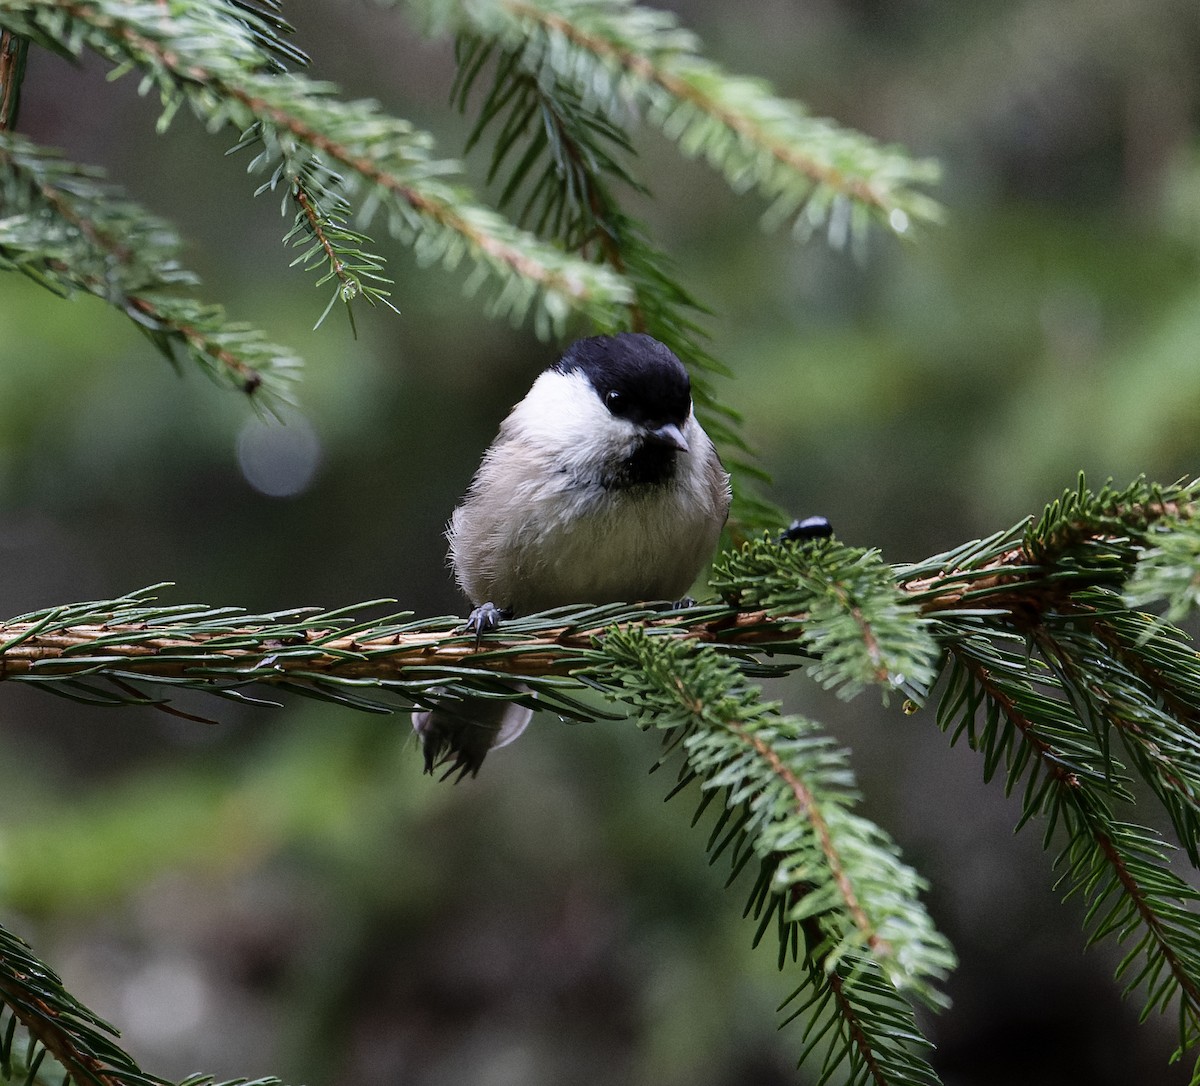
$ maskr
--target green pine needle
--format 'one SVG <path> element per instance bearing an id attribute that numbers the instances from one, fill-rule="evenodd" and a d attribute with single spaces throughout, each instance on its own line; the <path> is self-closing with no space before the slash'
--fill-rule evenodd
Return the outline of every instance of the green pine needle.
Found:
<path id="1" fill-rule="evenodd" d="M 73 997 L 64 987 L 61 979 L 36 958 L 26 943 L 0 926 L 0 1077 L 8 1081 L 51 1081 L 78 1086 L 111 1086 L 118 1082 L 133 1086 L 166 1086 L 166 1080 L 145 1073 L 116 1042 L 116 1031 Z"/>
<path id="2" fill-rule="evenodd" d="M 202 304 L 183 292 L 197 285 L 196 277 L 177 262 L 181 243 L 170 227 L 121 195 L 97 170 L 70 163 L 55 152 L 13 134 L 0 132 L 0 204 L 5 212 L 0 221 L 0 268 L 19 271 L 64 297 L 80 290 L 98 297 L 127 315 L 170 361 L 187 356 L 216 380 L 252 395 L 268 409 L 286 401 L 300 362 L 290 351 L 266 341 L 261 332 L 230 321 L 220 307 Z"/>
<path id="3" fill-rule="evenodd" d="M 912 699 L 922 699 L 936 676 L 940 655 L 927 620 L 897 588 L 894 571 L 882 562 L 878 552 L 848 547 L 832 540 L 802 545 L 779 543 L 764 538 L 723 556 L 713 573 L 713 587 L 741 609 L 763 608 L 771 615 L 804 616 L 796 631 L 816 660 L 810 674 L 820 682 L 848 699 L 870 684 L 906 691 Z"/>
<path id="4" fill-rule="evenodd" d="M 945 1003 L 937 985 L 954 965 L 953 952 L 934 928 L 918 897 L 925 884 L 899 860 L 895 846 L 879 828 L 852 812 L 857 795 L 846 757 L 810 720 L 782 714 L 716 650 L 631 628 L 611 630 L 603 639 L 603 654 L 612 666 L 591 670 L 592 679 L 635 707 L 643 726 L 666 730 L 671 747 L 682 753 L 681 782 L 700 781 L 702 810 L 714 792 L 723 797 L 723 810 L 708 840 L 712 860 L 728 851 L 734 876 L 754 857 L 762 871 L 751 892 L 747 913 L 758 920 L 758 938 L 773 926 L 778 932 L 780 968 L 790 959 L 801 960 L 811 999 L 824 1000 L 829 1013 L 808 1018 L 803 1059 L 822 1049 L 825 1067 L 848 1064 L 850 1082 L 934 1083 L 937 1078 L 919 1054 L 923 1046 L 905 995 L 939 1007 Z"/>
<path id="5" fill-rule="evenodd" d="M 633 109 L 640 111 L 687 155 L 701 157 L 724 176 L 735 192 L 755 189 L 770 205 L 763 221 L 771 229 L 786 225 L 801 239 L 823 227 L 833 245 L 862 244 L 871 220 L 900 235 L 939 217 L 939 208 L 922 189 L 937 179 L 937 166 L 808 114 L 801 104 L 777 97 L 763 81 L 731 75 L 703 56 L 697 37 L 680 27 L 674 16 L 627 0 L 498 0 L 492 4 L 410 2 L 432 29 L 470 35 L 506 49 L 518 65 L 537 80 L 573 86 L 585 108 L 599 117 L 624 123 Z"/>
<path id="6" fill-rule="evenodd" d="M 160 129 L 185 105 L 213 132 L 230 127 L 244 136 L 237 146 L 257 148 L 249 169 L 268 175 L 268 187 L 299 184 L 313 201 L 330 209 L 354 206 L 363 229 L 381 215 L 391 235 L 412 246 L 420 263 L 454 269 L 466 257 L 495 288 L 488 304 L 491 313 L 518 321 L 532 313 L 535 327 L 543 336 L 560 331 L 572 313 L 609 326 L 630 295 L 620 276 L 539 241 L 493 211 L 475 203 L 463 186 L 450 179 L 461 171 L 457 163 L 433 157 L 431 137 L 405 121 L 382 113 L 374 101 L 342 102 L 332 85 L 280 70 L 276 53 L 264 45 L 262 27 L 247 22 L 243 8 L 228 3 L 163 6 L 104 0 L 66 10 L 54 0 L 6 0 L 0 11 L 0 25 L 73 56 L 87 48 L 116 63 L 115 74 L 139 70 L 143 89 L 155 88 L 163 101 Z"/>

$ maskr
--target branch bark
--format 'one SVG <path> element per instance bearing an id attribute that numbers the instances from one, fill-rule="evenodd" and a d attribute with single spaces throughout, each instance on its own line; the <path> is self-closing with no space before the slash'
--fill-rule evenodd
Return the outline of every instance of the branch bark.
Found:
<path id="1" fill-rule="evenodd" d="M 227 675 L 266 683 L 286 681 L 295 676 L 394 679 L 412 667 L 473 667 L 528 676 L 566 676 L 579 667 L 578 653 L 591 647 L 611 624 L 551 627 L 536 637 L 489 637 L 478 644 L 472 635 L 430 631 L 340 636 L 337 630 L 308 630 L 278 638 L 269 627 L 227 628 L 181 636 L 168 625 L 127 624 L 80 625 L 39 633 L 36 623 L 0 624 L 0 680 L 29 676 L 35 670 L 44 675 L 82 675 L 119 662 L 123 672 L 149 678 L 173 679 L 195 677 L 201 664 L 222 666 Z M 645 621 L 646 625 L 675 629 L 676 635 L 712 643 L 753 646 L 783 645 L 795 641 L 796 618 L 772 619 L 762 610 L 742 612 L 728 611 L 719 618 L 686 624 L 668 614 Z"/>
<path id="2" fill-rule="evenodd" d="M 35 676 L 69 676 L 112 670 L 149 679 L 204 679 L 210 670 L 214 681 L 277 683 L 300 679 L 400 680 L 409 669 L 470 668 L 535 678 L 570 675 L 581 667 L 581 657 L 614 625 L 631 620 L 585 616 L 576 623 L 568 617 L 528 632 L 502 632 L 482 640 L 445 628 L 397 630 L 385 623 L 347 633 L 333 626 L 323 629 L 250 623 L 238 628 L 222 625 L 203 628 L 167 622 L 105 623 L 55 626 L 44 621 L 0 624 L 0 681 Z M 988 610 L 1008 609 L 1027 626 L 1062 598 L 1070 583 L 1022 545 L 1006 549 L 979 565 L 899 582 L 898 588 L 922 615 L 976 607 Z M 696 615 L 683 612 L 640 613 L 637 621 L 677 636 L 734 648 L 805 655 L 798 633 L 808 616 L 719 606 Z M 1097 532 L 1091 538 L 1102 541 L 1109 533 Z"/>

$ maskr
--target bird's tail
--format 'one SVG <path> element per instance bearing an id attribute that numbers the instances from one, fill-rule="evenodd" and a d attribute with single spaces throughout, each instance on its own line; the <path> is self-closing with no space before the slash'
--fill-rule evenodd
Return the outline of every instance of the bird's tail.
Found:
<path id="1" fill-rule="evenodd" d="M 412 715 L 413 728 L 422 745 L 426 772 L 432 774 L 436 768 L 447 765 L 443 778 L 455 775 L 456 782 L 468 774 L 475 776 L 488 752 L 511 743 L 523 733 L 533 715 L 533 709 L 515 701 L 496 698 L 453 698 L 445 695 L 429 709 L 414 711 Z M 515 690 L 528 693 L 529 687 L 513 685 Z"/>

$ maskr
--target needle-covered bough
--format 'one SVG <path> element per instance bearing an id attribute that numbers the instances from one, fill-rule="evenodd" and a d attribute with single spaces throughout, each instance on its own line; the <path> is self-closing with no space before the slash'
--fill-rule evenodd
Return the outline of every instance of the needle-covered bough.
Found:
<path id="1" fill-rule="evenodd" d="M 798 544 L 763 537 L 721 557 L 712 578 L 713 600 L 677 610 L 645 605 L 564 608 L 513 620 L 480 641 L 455 618 L 364 617 L 382 606 L 378 600 L 341 611 L 298 610 L 253 616 L 234 609 L 159 604 L 151 589 L 112 601 L 56 607 L 15 618 L 0 627 L 0 677 L 100 705 L 163 705 L 177 687 L 260 705 L 269 693 L 303 695 L 382 714 L 425 704 L 432 694 L 535 699 L 538 707 L 571 719 L 612 719 L 628 711 L 641 726 L 664 732 L 659 762 L 676 765 L 675 792 L 689 791 L 713 816 L 708 852 L 753 876 L 748 906 L 760 937 L 775 929 L 780 963 L 798 969 L 798 988 L 786 1007 L 827 1067 L 844 1061 L 854 1082 L 937 1082 L 912 1016 L 911 1000 L 942 1006 L 939 986 L 954 958 L 920 902 L 922 884 L 881 829 L 858 815 L 850 766 L 815 721 L 782 712 L 755 681 L 799 669 L 848 698 L 873 685 L 981 753 L 984 776 L 1019 796 L 1018 823 L 1041 820 L 1065 893 L 1084 900 L 1088 942 L 1114 936 L 1129 947 L 1117 974 L 1128 991 L 1142 991 L 1146 1013 L 1173 1006 L 1180 1019 L 1182 1053 L 1194 1049 L 1200 1025 L 1200 918 L 1197 892 L 1167 865 L 1168 843 L 1130 817 L 1136 779 L 1144 781 L 1170 818 L 1181 847 L 1194 865 L 1200 849 L 1200 658 L 1181 629 L 1145 607 L 1160 603 L 1177 619 L 1200 602 L 1198 483 L 1162 487 L 1140 482 L 1123 490 L 1070 490 L 1038 518 L 915 564 L 889 567 L 879 554 L 830 539 Z M 514 695 L 513 678 L 530 691 Z"/>

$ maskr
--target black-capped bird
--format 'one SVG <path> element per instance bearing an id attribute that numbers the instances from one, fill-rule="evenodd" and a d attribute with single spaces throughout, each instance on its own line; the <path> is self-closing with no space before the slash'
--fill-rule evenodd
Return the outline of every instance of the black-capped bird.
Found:
<path id="1" fill-rule="evenodd" d="M 628 333 L 577 340 L 541 375 L 506 418 L 448 526 L 449 556 L 457 581 L 473 607 L 466 628 L 481 635 L 504 619 L 565 605 L 681 599 L 711 557 L 730 506 L 729 479 L 708 436 L 694 417 L 688 372 L 671 350 L 647 334 Z M 451 760 L 450 772 L 476 773 L 488 750 L 512 741 L 524 730 L 533 712 L 526 706 L 495 699 L 446 699 L 430 710 L 414 713 L 414 727 L 422 739 L 427 769 Z"/>

